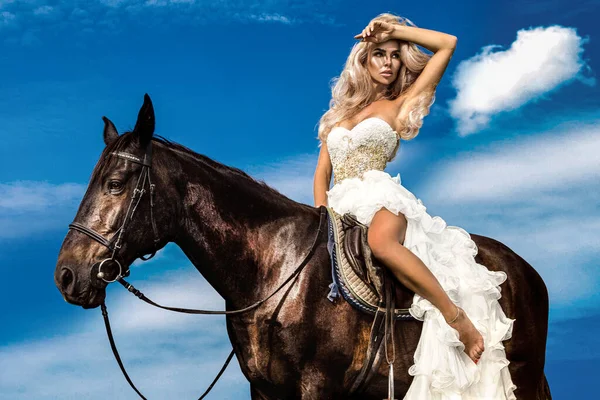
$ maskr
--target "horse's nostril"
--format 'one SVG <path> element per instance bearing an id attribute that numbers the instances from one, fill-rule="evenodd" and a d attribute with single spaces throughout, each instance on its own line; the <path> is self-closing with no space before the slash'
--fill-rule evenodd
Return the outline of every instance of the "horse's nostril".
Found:
<path id="1" fill-rule="evenodd" d="M 61 271 L 59 280 L 61 288 L 66 294 L 73 294 L 72 292 L 74 288 L 75 284 L 75 276 L 72 270 L 67 267 L 63 267 Z"/>

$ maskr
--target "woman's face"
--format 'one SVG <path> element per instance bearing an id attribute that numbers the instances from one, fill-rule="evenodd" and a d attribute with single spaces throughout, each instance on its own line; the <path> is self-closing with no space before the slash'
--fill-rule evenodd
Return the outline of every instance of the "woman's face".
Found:
<path id="1" fill-rule="evenodd" d="M 398 43 L 395 39 L 388 41 L 376 44 L 370 52 L 368 59 L 367 66 L 369 72 L 373 80 L 377 83 L 388 85 L 396 80 L 401 65 L 400 56 L 400 51 Z"/>

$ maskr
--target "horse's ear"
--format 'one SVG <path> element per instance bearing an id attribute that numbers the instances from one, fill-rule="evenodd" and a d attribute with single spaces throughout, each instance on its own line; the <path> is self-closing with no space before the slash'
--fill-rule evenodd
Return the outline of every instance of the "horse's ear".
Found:
<path id="1" fill-rule="evenodd" d="M 137 121 L 135 127 L 133 131 L 138 138 L 141 147 L 145 147 L 149 142 L 154 134 L 155 124 L 155 117 L 152 102 L 148 94 L 144 94 L 144 102 L 139 112 Z"/>
<path id="2" fill-rule="evenodd" d="M 104 141 L 107 146 L 119 137 L 118 132 L 116 128 L 112 122 L 107 118 L 103 116 L 102 118 L 105 124 L 103 133 Z"/>

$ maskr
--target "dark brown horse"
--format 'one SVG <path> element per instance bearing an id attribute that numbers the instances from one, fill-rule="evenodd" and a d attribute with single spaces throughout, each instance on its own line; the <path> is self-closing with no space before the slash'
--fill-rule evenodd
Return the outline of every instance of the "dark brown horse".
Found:
<path id="1" fill-rule="evenodd" d="M 290 275 L 306 255 L 316 235 L 320 215 L 317 208 L 295 202 L 238 169 L 223 165 L 184 147 L 154 136 L 154 111 L 147 95 L 134 130 L 119 136 L 112 122 L 105 118 L 104 139 L 106 146 L 95 169 L 74 221 L 109 239 L 116 235 L 130 206 L 148 144 L 153 148 L 151 175 L 155 186 L 153 214 L 156 223 L 153 229 L 149 197 L 142 197 L 122 236 L 117 252 L 124 274 L 135 259 L 173 242 L 181 248 L 198 270 L 225 300 L 228 310 L 242 308 L 266 297 Z M 227 317 L 227 330 L 242 371 L 250 383 L 252 399 L 348 399 L 347 391 L 360 370 L 364 358 L 372 317 L 361 313 L 339 298 L 334 304 L 327 299 L 331 275 L 326 233 L 321 233 L 314 254 L 300 275 L 264 304 L 248 313 Z M 512 339 L 504 343 L 518 399 L 545 400 L 551 398 L 544 371 L 548 316 L 548 294 L 542 279 L 529 264 L 503 244 L 485 237 L 472 235 L 479 249 L 477 261 L 492 270 L 506 271 L 509 279 L 502 287 L 501 305 L 507 316 L 516 320 Z M 109 249 L 80 231 L 70 229 L 61 248 L 55 272 L 55 283 L 68 302 L 93 309 L 103 303 L 107 282 L 97 277 L 99 261 L 112 257 Z M 395 389 L 400 399 L 407 390 L 413 378 L 408 373 L 421 332 L 420 321 L 396 322 Z M 360 399 L 381 399 L 387 395 L 387 367 L 384 363 Z M 108 262 L 103 267 L 103 274 L 114 277 L 118 272 L 118 265 Z M 138 159 L 115 156 L 124 153 L 134 155 Z"/>

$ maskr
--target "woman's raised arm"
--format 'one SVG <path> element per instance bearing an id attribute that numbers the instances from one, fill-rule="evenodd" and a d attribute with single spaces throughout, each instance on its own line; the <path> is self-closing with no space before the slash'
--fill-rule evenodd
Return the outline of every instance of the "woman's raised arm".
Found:
<path id="1" fill-rule="evenodd" d="M 400 40 L 414 43 L 428 49 L 434 53 L 422 71 L 406 92 L 405 92 L 394 101 L 398 107 L 398 118 L 403 120 L 405 115 L 411 107 L 403 107 L 427 92 L 432 96 L 447 67 L 456 47 L 458 37 L 432 30 L 403 25 L 394 25 L 381 21 L 373 21 L 355 38 L 378 43 L 390 40 Z"/>
<path id="2" fill-rule="evenodd" d="M 423 70 L 405 94 L 405 99 L 408 100 L 424 91 L 429 91 L 434 92 L 444 73 L 456 48 L 457 40 L 456 36 L 451 35 L 431 30 L 408 26 L 395 26 L 391 37 L 400 40 L 409 41 L 426 48 L 434 53 Z"/>

